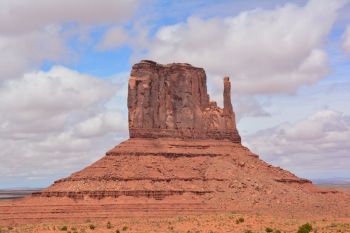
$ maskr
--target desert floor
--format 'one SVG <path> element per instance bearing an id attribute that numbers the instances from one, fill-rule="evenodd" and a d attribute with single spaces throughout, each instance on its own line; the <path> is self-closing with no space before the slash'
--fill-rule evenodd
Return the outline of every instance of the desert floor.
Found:
<path id="1" fill-rule="evenodd" d="M 324 217 L 315 216 L 307 219 L 289 218 L 289 219 L 274 215 L 274 212 L 268 215 L 233 213 L 235 212 L 222 212 L 218 213 L 211 213 L 187 215 L 181 215 L 170 217 L 140 217 L 112 219 L 94 220 L 87 219 L 80 223 L 64 222 L 60 221 L 35 224 L 9 225 L 0 225 L 0 233 L 10 233 L 14 232 L 22 233 L 43 232 L 47 233 L 58 232 L 81 233 L 89 233 L 91 232 L 102 233 L 154 232 L 166 232 L 173 233 L 177 232 L 194 233 L 223 233 L 221 232 L 254 233 L 270 232 L 274 233 L 283 232 L 297 233 L 299 226 L 309 222 L 313 228 L 312 232 L 327 233 L 333 232 L 346 233 L 350 233 L 350 215 L 343 218 L 333 218 L 332 216 Z M 337 189 L 350 193 L 350 186 L 342 186 Z"/>
<path id="2" fill-rule="evenodd" d="M 195 233 L 199 232 L 203 233 L 236 232 L 246 233 L 250 232 L 297 232 L 299 226 L 308 222 L 313 226 L 313 232 L 350 232 L 350 217 L 341 219 L 328 218 L 318 219 L 287 219 L 270 216 L 251 215 L 247 215 L 236 213 L 214 213 L 212 214 L 166 217 L 162 218 L 134 218 L 116 219 L 100 221 L 95 221 L 87 220 L 83 223 L 76 224 L 61 222 L 49 223 L 6 226 L 1 226 L 1 232 L 17 232 L 21 233 L 38 232 L 59 232 L 82 233 L 97 232 L 101 233 L 124 232 L 166 232 L 173 233 L 178 232 Z"/>

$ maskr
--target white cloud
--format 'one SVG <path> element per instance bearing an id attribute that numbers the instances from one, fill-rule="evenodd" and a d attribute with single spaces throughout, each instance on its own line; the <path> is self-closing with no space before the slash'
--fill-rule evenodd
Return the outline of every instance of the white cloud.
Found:
<path id="1" fill-rule="evenodd" d="M 268 117 L 272 116 L 265 110 L 260 102 L 255 98 L 251 96 L 237 96 L 234 100 L 234 109 L 236 113 L 236 120 L 238 123 L 240 119 L 248 117 Z"/>
<path id="2" fill-rule="evenodd" d="M 102 136 L 109 132 L 113 131 L 118 132 L 124 133 L 127 132 L 127 123 L 125 120 L 124 115 L 117 111 L 108 111 L 110 112 L 101 113 L 80 123 L 76 126 L 76 134 L 80 136 L 81 137 L 91 137 Z"/>
<path id="3" fill-rule="evenodd" d="M 342 45 L 343 49 L 349 53 L 350 53 L 350 24 L 346 29 L 343 35 L 343 43 Z"/>
<path id="4" fill-rule="evenodd" d="M 61 28 L 52 26 L 51 27 L 47 27 L 41 30 L 33 31 L 29 33 L 14 36 L 5 35 L 0 32 L 0 57 L 1 61 L 0 66 L 0 81 L 20 77 L 24 71 L 28 70 L 38 65 L 43 61 L 47 60 L 56 61 L 62 59 L 70 53 L 65 46 L 65 36 L 60 33 Z"/>
<path id="5" fill-rule="evenodd" d="M 128 36 L 127 32 L 123 29 L 119 27 L 112 27 L 114 28 L 110 28 L 104 35 L 101 41 L 97 46 L 97 49 L 100 50 L 107 50 L 116 48 L 122 45 L 127 41 L 128 37 Z"/>
<path id="6" fill-rule="evenodd" d="M 56 178 L 81 168 L 99 157 L 123 138 L 127 138 L 127 119 L 120 110 L 106 107 L 108 103 L 115 97 L 118 86 L 108 81 L 95 78 L 61 66 L 57 66 L 46 72 L 42 71 L 27 73 L 22 78 L 5 82 L 0 88 L 0 147 L 4 149 L 0 151 L 1 162 L 0 167 L 0 175 L 2 182 L 20 180 L 25 183 L 30 179 L 38 179 L 44 182 L 50 182 L 47 177 Z"/>
<path id="7" fill-rule="evenodd" d="M 315 83 L 327 75 L 327 56 L 323 48 L 327 36 L 337 16 L 337 10 L 344 5 L 344 1 L 321 1 L 311 0 L 304 6 L 289 4 L 270 10 L 257 9 L 252 11 L 243 12 L 235 17 L 202 19 L 194 17 L 189 18 L 186 22 L 160 28 L 149 47 L 149 57 L 161 63 L 178 62 L 187 62 L 197 66 L 205 67 L 210 75 L 218 75 L 222 77 L 226 74 L 232 75 L 233 88 L 235 92 L 247 94 L 286 92 L 292 92 L 301 86 Z"/>
<path id="8" fill-rule="evenodd" d="M 325 172 L 341 173 L 350 169 L 350 158 L 349 154 L 350 148 L 349 142 L 350 134 L 350 116 L 344 114 L 340 112 L 329 110 L 324 110 L 316 113 L 306 118 L 295 123 L 284 123 L 272 128 L 260 131 L 247 137 L 245 142 L 251 150 L 261 155 L 262 158 L 275 164 L 304 175 L 319 174 Z"/>
<path id="9" fill-rule="evenodd" d="M 73 1 L 69 0 L 52 1 L 40 0 L 14 0 L 2 0 L 0 4 L 0 32 L 7 34 L 11 34 L 24 33 L 36 30 L 51 24 L 71 23 L 75 23 L 88 25 L 101 24 L 119 23 L 129 19 L 138 6 L 139 1 L 135 0 L 103 0 L 95 1 L 77 0 Z"/>
<path id="10" fill-rule="evenodd" d="M 37 132 L 53 130 L 58 130 L 64 128 L 65 122 L 69 120 L 70 113 L 78 111 L 96 111 L 101 104 L 105 102 L 115 94 L 116 87 L 105 81 L 102 81 L 87 75 L 82 74 L 60 66 L 56 66 L 47 72 L 35 72 L 26 74 L 20 79 L 9 81 L 0 87 L 0 94 L 1 130 L 9 136 L 18 133 L 24 134 L 27 132 L 30 134 Z"/>

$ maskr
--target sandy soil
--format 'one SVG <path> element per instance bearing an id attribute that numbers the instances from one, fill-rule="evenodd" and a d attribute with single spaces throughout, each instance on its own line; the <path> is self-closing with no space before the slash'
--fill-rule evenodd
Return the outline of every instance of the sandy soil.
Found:
<path id="1" fill-rule="evenodd" d="M 221 232 L 238 232 L 242 233 L 247 232 L 269 232 L 270 228 L 274 232 L 288 232 L 293 233 L 297 232 L 299 226 L 308 222 L 313 226 L 313 232 L 350 232 L 350 217 L 339 219 L 330 218 L 292 219 L 288 219 L 272 216 L 251 215 L 228 212 L 229 213 L 216 213 L 197 215 L 180 215 L 172 217 L 142 218 L 124 218 L 99 221 L 92 221 L 87 219 L 84 223 L 77 224 L 62 222 L 39 224 L 33 224 L 2 226 L 0 232 L 13 232 L 28 233 L 41 232 L 45 233 L 60 232 L 83 233 L 96 232 L 100 233 L 125 232 L 166 232 L 173 233 L 178 232 L 195 233 L 204 232 L 208 233 Z"/>

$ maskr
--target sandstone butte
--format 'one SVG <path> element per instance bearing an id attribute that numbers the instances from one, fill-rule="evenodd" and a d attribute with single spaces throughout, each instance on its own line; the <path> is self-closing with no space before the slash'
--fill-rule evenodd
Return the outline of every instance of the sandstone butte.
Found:
<path id="1" fill-rule="evenodd" d="M 215 211 L 232 211 L 246 213 L 256 213 L 295 216 L 323 215 L 334 216 L 350 215 L 350 195 L 338 191 L 319 189 L 308 180 L 299 178 L 290 172 L 268 164 L 241 144 L 241 139 L 236 127 L 235 116 L 231 102 L 231 85 L 228 77 L 224 77 L 223 108 L 218 107 L 215 101 L 211 101 L 207 91 L 205 70 L 183 63 L 177 63 L 162 65 L 145 59 L 132 67 L 128 90 L 129 132 L 130 138 L 108 151 L 105 156 L 91 165 L 67 177 L 56 181 L 49 187 L 21 200 L 0 203 L 0 223 L 9 223 L 41 222 L 65 219 L 75 221 L 86 219 L 137 216 L 162 216 L 191 213 L 203 213 Z"/>

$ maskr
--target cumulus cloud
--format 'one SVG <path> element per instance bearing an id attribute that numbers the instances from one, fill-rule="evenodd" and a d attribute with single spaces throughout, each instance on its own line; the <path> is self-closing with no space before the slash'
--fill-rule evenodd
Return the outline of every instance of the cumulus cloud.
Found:
<path id="1" fill-rule="evenodd" d="M 127 32 L 123 29 L 119 27 L 112 27 L 114 28 L 110 28 L 104 35 L 102 39 L 97 46 L 97 49 L 100 50 L 107 50 L 116 48 L 122 45 L 127 41 L 128 37 L 128 36 Z"/>
<path id="2" fill-rule="evenodd" d="M 234 17 L 203 19 L 194 17 L 190 17 L 187 22 L 163 27 L 158 30 L 148 49 L 150 58 L 163 63 L 174 62 L 187 62 L 199 66 L 205 67 L 210 75 L 218 75 L 222 77 L 226 74 L 232 76 L 233 87 L 235 92 L 246 94 L 261 94 L 281 92 L 292 92 L 301 86 L 315 83 L 327 75 L 327 55 L 322 48 L 329 32 L 337 16 L 337 10 L 344 6 L 344 1 L 321 1 L 311 0 L 303 6 L 292 4 L 286 4 L 271 10 L 258 9 L 241 13 Z"/>
<path id="3" fill-rule="evenodd" d="M 235 99 L 234 109 L 236 113 L 236 121 L 238 121 L 243 118 L 250 117 L 271 117 L 270 113 L 265 110 L 260 102 L 255 98 L 251 96 L 237 96 Z"/>
<path id="4" fill-rule="evenodd" d="M 125 115 L 118 109 L 105 107 L 114 97 L 119 87 L 109 81 L 95 78 L 61 66 L 56 66 L 46 72 L 42 71 L 27 73 L 22 78 L 5 82 L 0 88 L 0 147 L 4 148 L 0 153 L 2 161 L 0 165 L 0 177 L 4 177 L 4 183 L 7 178 L 27 181 L 31 178 L 44 180 L 48 182 L 47 177 L 58 177 L 78 169 L 101 156 L 105 151 L 127 136 L 127 121 Z"/>
<path id="5" fill-rule="evenodd" d="M 245 143 L 253 151 L 261 155 L 262 158 L 274 164 L 293 171 L 301 175 L 309 176 L 311 173 L 318 174 L 321 172 L 340 172 L 349 171 L 350 167 L 350 158 L 349 154 L 350 148 L 349 142 L 350 134 L 350 116 L 337 111 L 325 110 L 316 113 L 304 119 L 294 123 L 284 123 L 268 129 L 259 131 L 247 137 Z"/>
<path id="6" fill-rule="evenodd" d="M 33 1 L 29 0 L 20 1 L 6 0 L 2 0 L 0 4 L 0 32 L 7 34 L 12 34 L 23 33 L 37 30 L 48 25 L 66 23 L 75 23 L 89 25 L 119 23 L 128 20 L 137 7 L 139 2 L 138 0 L 107 0 L 93 1 L 77 0 L 73 1 L 67 0 L 54 1 L 38 0 Z"/>
<path id="7" fill-rule="evenodd" d="M 115 111 L 108 111 L 110 112 L 101 113 L 82 122 L 77 125 L 75 130 L 77 135 L 83 137 L 92 137 L 101 136 L 109 132 L 113 131 L 118 132 L 118 131 L 123 133 L 127 132 L 127 123 L 125 120 L 125 118 L 121 112 Z"/>
<path id="8" fill-rule="evenodd" d="M 350 24 L 345 31 L 343 35 L 343 43 L 342 45 L 343 49 L 349 53 L 350 53 Z"/>
<path id="9" fill-rule="evenodd" d="M 80 74 L 64 67 L 57 66 L 46 72 L 40 71 L 26 74 L 20 79 L 6 82 L 4 85 L 0 86 L 0 94 L 1 130 L 8 133 L 6 135 L 10 136 L 17 132 L 23 134 L 28 131 L 30 133 L 39 132 L 42 130 L 47 131 L 50 129 L 62 129 L 70 113 L 77 110 L 91 111 L 110 98 L 115 94 L 116 87 L 110 84 L 87 75 Z"/>
<path id="10" fill-rule="evenodd" d="M 29 70 L 32 66 L 36 66 L 43 61 L 57 61 L 67 56 L 69 52 L 65 45 L 65 37 L 60 32 L 60 27 L 56 26 L 51 26 L 43 29 L 34 31 L 27 33 L 14 36 L 4 35 L 0 30 L 0 57 L 1 61 L 0 66 L 0 81 L 20 77 L 24 71 Z"/>

